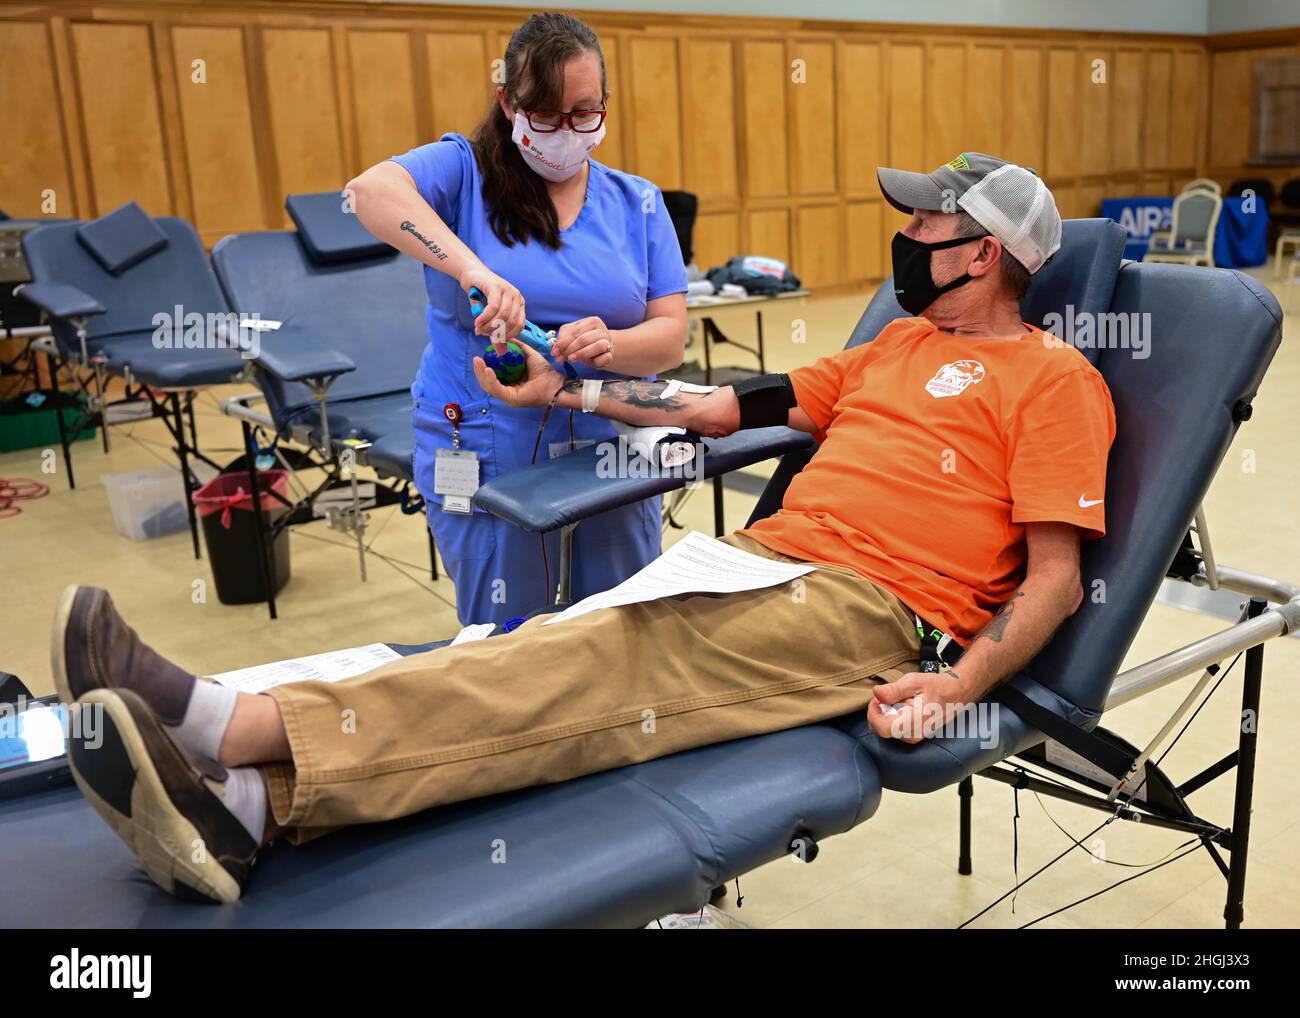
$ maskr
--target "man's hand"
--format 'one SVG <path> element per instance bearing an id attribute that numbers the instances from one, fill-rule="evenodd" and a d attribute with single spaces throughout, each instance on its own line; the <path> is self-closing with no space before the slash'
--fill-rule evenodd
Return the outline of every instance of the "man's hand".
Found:
<path id="1" fill-rule="evenodd" d="M 525 355 L 527 372 L 525 378 L 517 384 L 508 386 L 501 383 L 492 369 L 488 367 L 482 357 L 475 357 L 473 361 L 474 369 L 480 385 L 488 394 L 513 407 L 546 406 L 563 383 L 563 376 L 550 365 L 543 356 L 530 346 L 520 343 Z"/>
<path id="2" fill-rule="evenodd" d="M 910 745 L 933 737 L 971 702 L 954 673 L 930 673 L 912 672 L 894 682 L 877 685 L 867 711 L 869 726 L 880 738 L 897 739 Z M 896 705 L 896 713 L 888 713 L 881 709 L 885 705 Z"/>
<path id="3" fill-rule="evenodd" d="M 613 341 L 608 328 L 600 317 L 590 316 L 561 326 L 552 347 L 552 355 L 559 361 L 582 362 L 597 368 L 606 368 L 613 362 Z"/>

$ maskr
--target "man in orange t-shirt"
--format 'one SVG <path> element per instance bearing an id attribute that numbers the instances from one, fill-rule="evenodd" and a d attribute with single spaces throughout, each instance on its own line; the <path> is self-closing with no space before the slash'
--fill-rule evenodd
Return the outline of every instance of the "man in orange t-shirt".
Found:
<path id="1" fill-rule="evenodd" d="M 884 196 L 913 217 L 893 242 L 894 293 L 906 313 L 869 342 L 795 371 L 708 390 L 669 382 L 567 380 L 531 348 L 526 380 L 507 388 L 478 357 L 473 367 L 489 395 L 515 407 L 553 404 L 641 425 L 680 425 L 711 437 L 779 423 L 814 434 L 821 447 L 790 485 L 779 512 L 723 540 L 750 555 L 814 566 L 794 584 L 723 594 L 686 594 L 596 610 L 549 627 L 535 617 L 509 633 L 408 657 L 342 683 L 296 682 L 254 696 L 205 682 L 146 648 L 99 589 L 69 587 L 56 614 L 53 656 L 56 683 L 63 698 L 103 709 L 105 754 L 74 741 L 69 759 L 79 786 L 162 887 L 233 902 L 261 846 L 274 837 L 402 816 L 434 805 L 590 773 L 699 746 L 815 722 L 865 708 L 875 733 L 914 742 L 1027 664 L 1080 602 L 1079 541 L 1104 534 L 1105 464 L 1116 426 L 1106 385 L 1081 354 L 1022 322 L 1019 303 L 1031 278 L 1060 246 L 1060 219 L 1049 191 L 1031 171 L 978 153 L 965 153 L 930 175 L 879 169 Z M 340 733 L 339 716 L 358 718 L 360 726 Z M 189 848 L 198 837 L 208 849 L 201 860 Z"/>

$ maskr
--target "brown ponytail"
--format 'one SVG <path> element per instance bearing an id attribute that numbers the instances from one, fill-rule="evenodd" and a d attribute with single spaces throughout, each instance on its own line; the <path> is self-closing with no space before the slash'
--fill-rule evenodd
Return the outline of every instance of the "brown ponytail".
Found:
<path id="1" fill-rule="evenodd" d="M 470 138 L 482 177 L 482 188 L 489 224 L 500 241 L 507 246 L 535 239 L 555 250 L 561 246 L 558 217 L 543 178 L 529 168 L 512 138 L 512 126 L 494 95 L 487 113 Z M 566 14 L 549 12 L 531 15 L 512 35 L 505 52 L 505 98 L 514 109 L 560 109 L 563 100 L 564 68 L 569 60 L 591 50 L 600 60 L 602 94 L 608 94 L 604 59 L 597 36 L 583 21 Z"/>

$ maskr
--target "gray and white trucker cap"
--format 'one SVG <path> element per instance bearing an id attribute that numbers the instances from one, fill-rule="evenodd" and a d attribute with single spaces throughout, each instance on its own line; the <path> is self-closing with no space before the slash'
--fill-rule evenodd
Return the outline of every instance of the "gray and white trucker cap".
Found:
<path id="1" fill-rule="evenodd" d="M 930 174 L 880 167 L 876 168 L 882 193 L 892 206 L 910 215 L 916 209 L 947 212 L 965 211 L 1001 243 L 1031 274 L 1037 272 L 1061 246 L 1061 219 L 1050 191 L 1032 170 L 985 154 L 963 153 Z"/>

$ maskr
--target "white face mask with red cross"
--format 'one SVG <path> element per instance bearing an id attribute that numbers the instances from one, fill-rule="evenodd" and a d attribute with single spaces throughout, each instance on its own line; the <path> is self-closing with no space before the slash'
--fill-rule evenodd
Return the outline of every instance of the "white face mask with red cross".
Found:
<path id="1" fill-rule="evenodd" d="M 511 138 L 519 148 L 529 166 L 545 179 L 555 182 L 567 180 L 579 171 L 591 153 L 605 136 L 606 129 L 603 123 L 595 132 L 583 133 L 562 129 L 552 132 L 538 133 L 530 129 L 527 116 L 521 111 L 516 111 Z"/>

